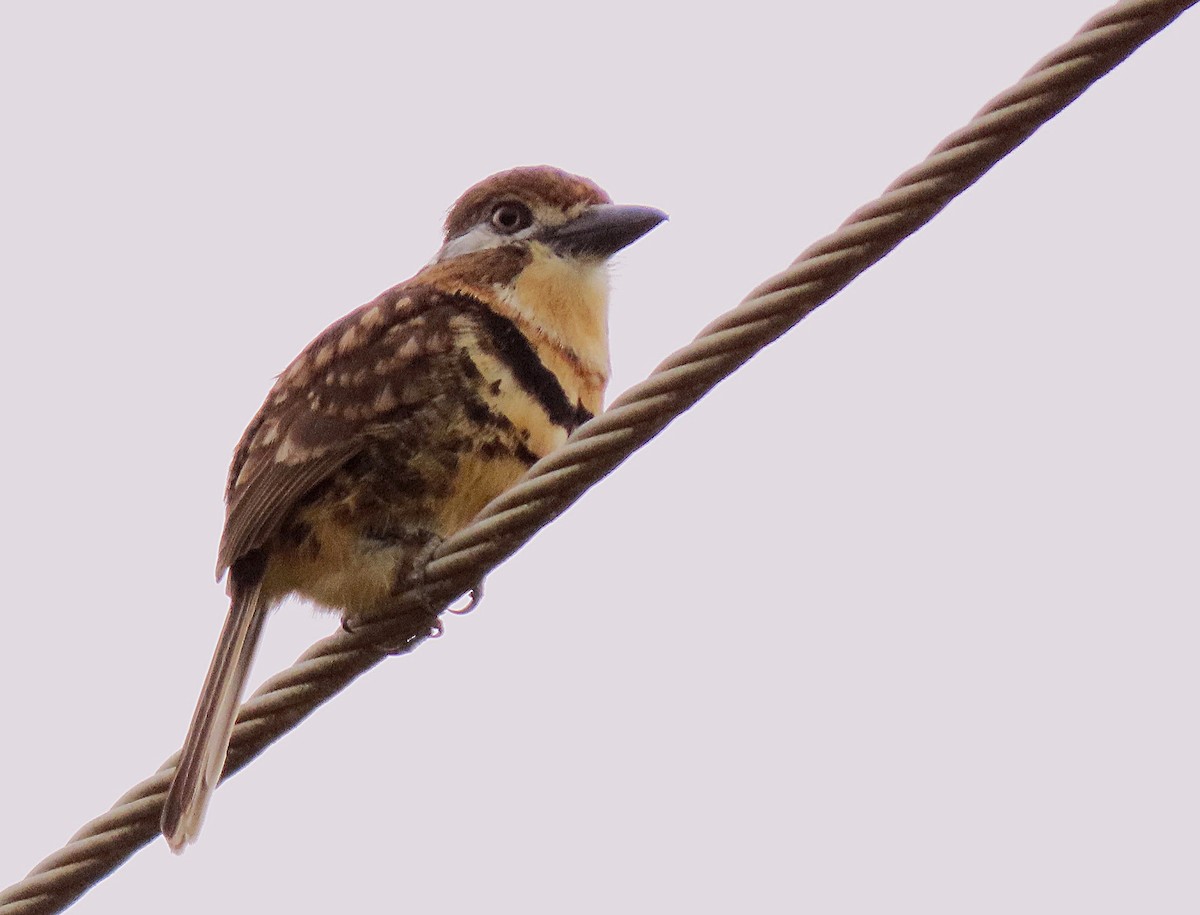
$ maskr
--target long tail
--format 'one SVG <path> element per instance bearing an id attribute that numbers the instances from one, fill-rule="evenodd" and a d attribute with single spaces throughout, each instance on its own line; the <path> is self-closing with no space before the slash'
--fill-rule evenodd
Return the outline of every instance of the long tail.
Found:
<path id="1" fill-rule="evenodd" d="M 178 766 L 164 805 L 160 827 L 173 852 L 180 853 L 197 837 L 210 797 L 221 776 L 239 704 L 267 613 L 261 593 L 261 579 L 256 576 L 254 583 L 241 586 L 234 575 L 231 585 L 231 605 L 184 743 Z"/>

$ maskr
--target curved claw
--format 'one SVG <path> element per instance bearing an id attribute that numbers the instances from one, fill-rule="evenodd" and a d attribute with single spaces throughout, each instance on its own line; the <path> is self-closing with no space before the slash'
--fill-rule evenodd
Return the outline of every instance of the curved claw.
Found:
<path id="1" fill-rule="evenodd" d="M 470 613 L 479 605 L 483 598 L 484 592 L 483 582 L 481 581 L 469 590 L 470 599 L 467 605 L 461 608 L 449 608 L 449 612 L 458 615 L 464 615 Z"/>

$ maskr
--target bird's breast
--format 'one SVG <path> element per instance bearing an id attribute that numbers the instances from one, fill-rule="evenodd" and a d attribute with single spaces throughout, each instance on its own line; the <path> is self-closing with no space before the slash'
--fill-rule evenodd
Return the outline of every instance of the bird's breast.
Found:
<path id="1" fill-rule="evenodd" d="M 326 608 L 372 613 L 385 608 L 402 575 L 433 537 L 446 538 L 469 523 L 487 503 L 514 484 L 536 460 L 563 444 L 570 432 L 592 414 L 581 402 L 584 383 L 565 362 L 556 373 L 517 325 L 478 302 L 463 302 L 449 326 L 454 344 L 428 369 L 427 389 L 434 393 L 417 404 L 406 405 L 373 427 L 358 452 L 299 504 L 277 537 L 265 583 L 270 593 L 295 592 Z"/>

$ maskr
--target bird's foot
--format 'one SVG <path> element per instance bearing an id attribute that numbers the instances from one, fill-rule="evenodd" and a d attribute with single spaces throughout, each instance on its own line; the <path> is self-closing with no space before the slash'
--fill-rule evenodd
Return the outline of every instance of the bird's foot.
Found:
<path id="1" fill-rule="evenodd" d="M 466 592 L 469 596 L 469 600 L 467 604 L 461 608 L 455 607 L 448 608 L 450 612 L 456 615 L 464 615 L 469 613 L 476 609 L 483 599 L 484 593 L 484 579 L 480 579 L 477 583 Z"/>

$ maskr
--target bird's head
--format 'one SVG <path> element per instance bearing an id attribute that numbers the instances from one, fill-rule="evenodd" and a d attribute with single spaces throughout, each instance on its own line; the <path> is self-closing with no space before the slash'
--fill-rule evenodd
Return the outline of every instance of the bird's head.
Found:
<path id="1" fill-rule="evenodd" d="M 445 225 L 445 242 L 435 260 L 440 262 L 483 250 L 508 246 L 543 247 L 550 255 L 587 262 L 601 262 L 636 240 L 667 218 L 664 212 L 650 207 L 613 204 L 609 195 L 590 180 L 547 166 L 515 168 L 492 176 L 469 188 L 450 209 Z"/>
<path id="2" fill-rule="evenodd" d="M 662 211 L 644 206 L 617 205 L 593 182 L 549 166 L 520 167 L 491 176 L 468 189 L 450 209 L 445 225 L 445 242 L 432 262 L 418 277 L 447 291 L 468 292 L 520 326 L 537 344 L 552 347 L 587 376 L 597 402 L 607 378 L 609 365 L 607 323 L 609 258 L 668 218 Z"/>

